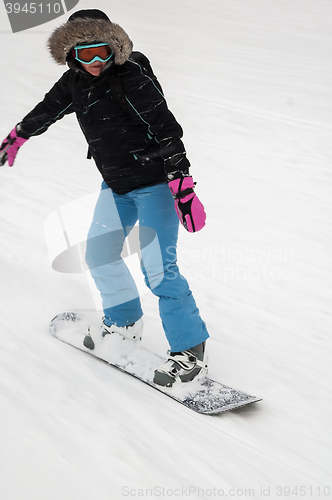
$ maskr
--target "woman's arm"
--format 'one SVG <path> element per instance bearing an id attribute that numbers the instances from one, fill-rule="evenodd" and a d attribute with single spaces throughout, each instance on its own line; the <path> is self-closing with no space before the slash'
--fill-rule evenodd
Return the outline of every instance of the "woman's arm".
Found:
<path id="1" fill-rule="evenodd" d="M 71 69 L 63 74 L 59 81 L 55 83 L 55 84 L 45 96 L 43 100 L 31 111 L 23 119 L 19 124 L 23 135 L 29 138 L 36 135 L 40 135 L 48 129 L 48 127 L 64 116 L 73 112 L 72 97 L 68 82 Z"/>

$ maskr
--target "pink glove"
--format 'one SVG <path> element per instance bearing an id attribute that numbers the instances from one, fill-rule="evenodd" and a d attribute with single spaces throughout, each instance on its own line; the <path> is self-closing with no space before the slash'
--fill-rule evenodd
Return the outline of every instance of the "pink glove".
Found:
<path id="1" fill-rule="evenodd" d="M 19 148 L 29 139 L 18 136 L 16 126 L 3 142 L 0 147 L 0 166 L 3 166 L 8 159 L 8 165 L 12 167 Z"/>
<path id="2" fill-rule="evenodd" d="M 189 232 L 195 232 L 200 230 L 205 226 L 206 215 L 202 204 L 194 192 L 194 184 L 192 176 L 182 176 L 168 182 L 169 187 L 172 193 L 175 203 L 175 208 L 180 221 Z"/>

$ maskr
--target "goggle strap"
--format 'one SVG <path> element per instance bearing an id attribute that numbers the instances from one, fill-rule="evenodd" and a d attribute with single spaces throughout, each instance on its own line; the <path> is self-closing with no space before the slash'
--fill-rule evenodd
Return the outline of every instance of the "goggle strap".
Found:
<path id="1" fill-rule="evenodd" d="M 108 46 L 108 43 L 97 43 L 99 44 L 83 45 L 79 45 L 74 48 L 76 49 L 93 48 L 103 46 Z"/>

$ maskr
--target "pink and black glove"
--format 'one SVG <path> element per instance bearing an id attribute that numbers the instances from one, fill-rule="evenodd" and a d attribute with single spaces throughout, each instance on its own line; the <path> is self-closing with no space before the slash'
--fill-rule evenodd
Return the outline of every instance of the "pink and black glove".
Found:
<path id="1" fill-rule="evenodd" d="M 170 180 L 168 184 L 173 196 L 175 204 L 175 208 L 181 223 L 189 232 L 195 232 L 200 230 L 205 226 L 206 215 L 202 204 L 194 192 L 194 187 L 195 185 L 191 176 L 185 176 L 182 174 L 177 178 Z"/>
<path id="2" fill-rule="evenodd" d="M 13 165 L 19 148 L 29 139 L 24 138 L 19 135 L 19 126 L 16 126 L 10 133 L 7 137 L 2 143 L 0 147 L 0 166 L 3 166 L 8 159 L 8 165 L 11 166 Z"/>

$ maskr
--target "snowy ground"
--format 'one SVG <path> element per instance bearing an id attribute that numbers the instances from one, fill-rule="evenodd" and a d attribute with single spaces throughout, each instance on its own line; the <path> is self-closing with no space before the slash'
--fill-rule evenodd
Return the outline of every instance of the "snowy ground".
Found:
<path id="1" fill-rule="evenodd" d="M 216 417 L 199 416 L 141 383 L 54 339 L 48 332 L 48 320 L 63 310 L 92 308 L 94 304 L 84 275 L 55 273 L 50 265 L 43 224 L 56 209 L 99 190 L 100 178 L 92 163 L 85 160 L 86 146 L 73 117 L 67 117 L 41 136 L 24 145 L 13 169 L 5 167 L 0 170 L 0 274 L 1 334 L 0 392 L 1 426 L 0 449 L 0 495 L 2 500 L 104 500 L 130 498 L 299 498 L 319 500 L 332 497 L 331 462 L 331 233 L 331 93 L 332 5 L 330 0 L 180 0 L 124 0 L 111 5 L 105 0 L 95 0 L 92 6 L 104 10 L 129 33 L 137 49 L 147 54 L 162 84 L 170 106 L 185 130 L 185 142 L 199 193 L 208 214 L 207 227 L 195 236 L 181 230 L 179 249 L 181 272 L 187 277 L 210 332 L 210 373 L 213 378 L 263 398 L 261 403 Z M 44 47 L 49 34 L 66 16 L 32 30 L 12 35 L 4 7 L 0 5 L 1 77 L 1 133 L 3 137 L 41 98 L 63 71 L 51 61 Z M 161 355 L 167 348 L 158 317 L 155 296 L 144 292 L 145 329 L 144 344 Z M 91 8 L 91 2 L 80 0 L 79 8 Z"/>

